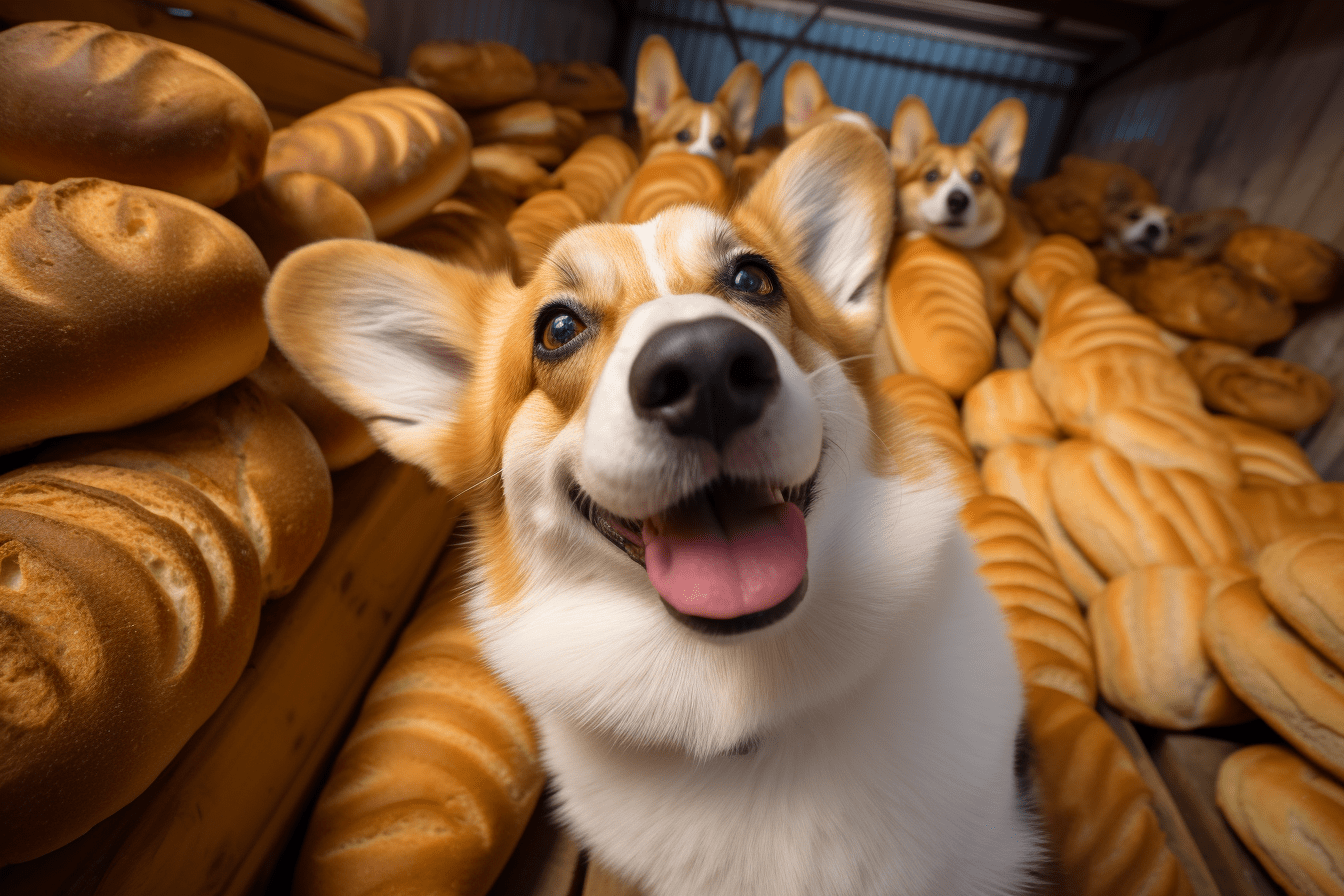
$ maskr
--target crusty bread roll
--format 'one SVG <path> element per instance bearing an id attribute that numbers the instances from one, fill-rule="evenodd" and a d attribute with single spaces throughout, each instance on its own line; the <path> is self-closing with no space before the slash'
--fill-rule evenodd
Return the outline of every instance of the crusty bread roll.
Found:
<path id="1" fill-rule="evenodd" d="M 244 230 L 261 251 L 269 267 L 274 268 L 285 255 L 302 245 L 330 238 L 351 238 L 374 239 L 375 235 L 369 216 L 357 199 L 333 180 L 322 175 L 299 171 L 288 171 L 268 175 L 255 187 L 242 193 L 221 208 L 220 212 Z"/>
<path id="2" fill-rule="evenodd" d="M 947 394 L 928 378 L 914 374 L 903 373 L 884 376 L 879 385 L 880 394 L 890 402 L 905 423 L 909 425 L 922 440 L 930 440 L 951 474 L 952 484 L 964 499 L 984 493 L 984 488 L 975 466 L 974 456 L 962 433 L 956 408 Z M 928 449 L 924 444 L 900 446 L 907 449 L 898 460 L 904 476 L 919 476 L 926 472 L 920 466 L 921 454 Z"/>
<path id="3" fill-rule="evenodd" d="M 588 220 L 582 207 L 567 193 L 561 190 L 547 190 L 536 195 L 519 206 L 507 223 L 506 229 L 514 241 L 518 254 L 517 279 L 525 283 L 539 264 L 554 241 L 564 232 Z"/>
<path id="4" fill-rule="evenodd" d="M 1258 556 L 1257 565 L 1264 597 L 1277 614 L 1312 646 L 1338 667 L 1344 668 L 1344 530 L 1323 532 L 1300 532 L 1270 544 Z"/>
<path id="5" fill-rule="evenodd" d="M 1284 434 L 1234 416 L 1214 415 L 1212 421 L 1215 427 L 1231 443 L 1242 478 L 1242 485 L 1250 486 L 1298 485 L 1321 481 L 1321 477 L 1312 466 L 1305 452 L 1297 442 Z"/>
<path id="6" fill-rule="evenodd" d="M 1305 366 L 1277 358 L 1254 356 L 1238 346 L 1206 340 L 1193 343 L 1178 356 L 1199 385 L 1205 401 L 1210 407 L 1280 431 L 1291 432 L 1310 426 L 1324 416 L 1333 401 L 1333 391 L 1328 380 Z"/>
<path id="7" fill-rule="evenodd" d="M 1147 566 L 1114 578 L 1088 609 L 1088 622 L 1095 648 L 1099 688 L 1106 701 L 1131 719 L 1161 728 L 1183 730 L 1248 721 L 1254 716 L 1225 684 L 1208 659 L 1201 642 L 1201 622 L 1211 588 L 1254 575 L 1245 568 L 1210 570 L 1184 566 Z"/>
<path id="8" fill-rule="evenodd" d="M 553 106 L 552 110 L 556 119 L 556 143 L 562 150 L 566 156 L 573 152 L 586 138 L 586 122 L 581 113 L 571 108 L 563 106 Z"/>
<path id="9" fill-rule="evenodd" d="M 485 183 L 515 200 L 525 199 L 545 190 L 555 188 L 555 178 L 530 155 L 510 144 L 494 144 L 472 148 L 471 156 L 473 172 Z"/>
<path id="10" fill-rule="evenodd" d="M 469 115 L 466 120 L 472 136 L 473 144 L 477 146 L 493 143 L 525 144 L 530 143 L 556 143 L 558 138 L 559 126 L 554 108 L 549 103 L 538 100 L 526 100 L 498 108 Z"/>
<path id="11" fill-rule="evenodd" d="M 1242 229 L 1231 235 L 1222 248 L 1221 257 L 1224 263 L 1264 284 L 1294 303 L 1316 303 L 1329 298 L 1334 292 L 1344 271 L 1344 259 L 1331 247 L 1303 233 L 1283 227 L 1260 225 Z"/>
<path id="12" fill-rule="evenodd" d="M 293 9 L 305 18 L 309 19 L 357 42 L 362 42 L 368 37 L 369 19 L 362 0 L 283 0 L 281 5 Z"/>
<path id="13" fill-rule="evenodd" d="M 985 305 L 984 284 L 974 266 L 959 251 L 931 237 L 902 238 L 887 271 L 885 290 L 887 336 L 897 363 L 904 372 L 926 376 L 956 399 L 994 367 L 997 342 Z"/>
<path id="14" fill-rule="evenodd" d="M 1093 440 L 1113 448 L 1133 462 L 1161 469 L 1183 470 L 1195 473 L 1216 486 L 1230 488 L 1240 484 L 1241 474 L 1234 450 L 1222 430 L 1212 424 L 1211 416 L 1198 406 L 1184 407 L 1155 402 L 1148 406 L 1128 406 L 1107 412 L 1097 418 L 1089 433 Z"/>
<path id="15" fill-rule="evenodd" d="M 716 163 L 699 155 L 685 152 L 666 152 L 648 159 L 636 171 L 618 215 L 619 223 L 639 224 L 651 219 L 664 209 L 681 203 L 697 203 L 722 212 L 727 210 L 733 200 L 729 184 Z"/>
<path id="16" fill-rule="evenodd" d="M 1019 305 L 1033 317 L 1040 320 L 1056 291 L 1071 279 L 1095 281 L 1098 275 L 1097 263 L 1091 251 L 1075 238 L 1061 234 L 1045 236 L 1032 250 L 1025 264 L 1015 276 L 1010 286 L 1010 292 Z"/>
<path id="17" fill-rule="evenodd" d="M 434 40 L 421 43 L 412 50 L 408 62 L 408 76 L 413 83 L 434 93 L 456 109 L 475 109 L 492 107 L 524 99 L 536 91 L 537 77 L 533 66 L 521 51 L 504 43 L 492 42 L 475 43 L 446 40 Z"/>
<path id="18" fill-rule="evenodd" d="M 1228 494 L 1228 499 L 1250 527 L 1260 548 L 1296 532 L 1344 531 L 1344 482 L 1309 482 L 1304 484 L 1266 487 L 1250 486 L 1234 490 Z"/>
<path id="19" fill-rule="evenodd" d="M 28 180 L 52 183 L 69 177 L 96 177 L 175 193 L 214 208 L 259 181 L 271 128 L 265 109 L 253 91 L 229 69 L 202 53 L 143 34 L 117 31 L 101 23 L 48 21 L 23 24 L 0 32 L 0 182 Z"/>
<path id="20" fill-rule="evenodd" d="M 22 182 L 9 191 L 0 207 L 0 317 L 0 452 L 57 435 L 127 426 L 180 408 L 241 378 L 262 361 L 268 338 L 260 301 L 269 274 L 262 256 L 237 226 L 197 203 L 172 194 L 88 177 L 50 185 Z"/>
<path id="21" fill-rule="evenodd" d="M 1233 830 L 1280 886 L 1293 896 L 1333 896 L 1344 892 L 1344 788 L 1290 750 L 1276 745 L 1262 744 L 1244 748 L 1229 756 L 1219 767 L 1216 788 L 1216 801 Z"/>
<path id="22" fill-rule="evenodd" d="M 298 863 L 293 891 L 300 896 L 366 896 L 379 893 L 485 896 L 521 834 L 543 787 L 538 745 L 524 709 L 486 666 L 467 618 L 464 546 L 460 542 L 447 556 L 427 586 L 422 603 L 366 697 L 358 719 L 315 806 Z"/>
<path id="23" fill-rule="evenodd" d="M 454 110 L 434 95 L 416 88 L 382 88 L 353 94 L 303 117 L 273 136 L 266 157 L 266 174 L 304 170 L 331 178 L 357 198 L 368 212 L 377 235 L 392 234 L 428 212 L 434 204 L 455 190 L 471 167 L 471 141 L 465 122 Z"/>
<path id="24" fill-rule="evenodd" d="M 386 240 L 391 243 L 416 250 L 441 260 L 483 271 L 506 271 L 511 274 L 517 267 L 517 249 L 506 227 L 462 201 L 450 200 L 439 204 L 434 212 Z"/>
<path id="25" fill-rule="evenodd" d="M 1035 389 L 1029 370 L 994 370 L 970 388 L 962 403 L 962 424 L 968 443 L 978 458 L 991 448 L 1010 442 L 1030 442 L 1050 445 L 1059 440 L 1061 433 Z"/>
<path id="26" fill-rule="evenodd" d="M 246 664 L 256 632 L 262 598 L 288 588 L 316 554 L 331 518 L 331 484 L 311 436 L 283 403 L 246 381 L 159 422 L 113 434 L 67 440 L 47 455 L 65 460 L 37 463 L 0 478 L 0 703 L 0 865 L 34 858 L 70 841 L 138 796 L 228 693 Z"/>
<path id="27" fill-rule="evenodd" d="M 272 342 L 261 365 L 248 378 L 264 387 L 281 400 L 300 418 L 316 440 L 328 468 L 333 471 L 346 468 L 374 454 L 379 449 L 365 425 L 356 417 L 335 404 L 297 371 L 276 345 Z"/>
<path id="28" fill-rule="evenodd" d="M 598 218 L 622 186 L 631 178 L 639 164 L 635 152 L 623 141 L 615 137 L 600 135 L 588 139 L 556 169 L 554 179 L 580 206 L 591 220 Z"/>
<path id="29" fill-rule="evenodd" d="M 614 70 L 602 64 L 577 60 L 566 62 L 544 62 L 535 66 L 537 85 L 534 96 L 554 105 L 568 107 L 583 113 L 621 110 L 629 100 L 628 93 L 619 76 Z"/>
<path id="30" fill-rule="evenodd" d="M 1203 620 L 1203 643 L 1211 659 L 1233 691 L 1258 715 L 1301 752 L 1337 777 L 1344 776 L 1344 675 L 1281 621 L 1266 603 L 1254 579 L 1235 583 L 1213 597 Z"/>

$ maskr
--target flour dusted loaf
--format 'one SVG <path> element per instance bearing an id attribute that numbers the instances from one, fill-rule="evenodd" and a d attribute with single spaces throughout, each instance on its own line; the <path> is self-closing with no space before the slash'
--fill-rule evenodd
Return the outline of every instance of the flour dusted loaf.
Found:
<path id="1" fill-rule="evenodd" d="M 537 75 L 531 63 L 521 51 L 504 43 L 434 40 L 421 43 L 413 49 L 408 61 L 408 76 L 413 83 L 434 93 L 456 109 L 481 109 L 518 101 L 529 97 L 537 88 Z"/>
<path id="2" fill-rule="evenodd" d="M 275 134 L 266 153 L 266 174 L 290 171 L 306 171 L 330 177 L 356 197 L 365 208 L 379 237 L 396 232 L 420 217 L 459 186 L 471 167 L 471 138 L 463 118 L 442 100 L 419 88 L 395 87 L 358 92 L 305 116 Z"/>
<path id="3" fill-rule="evenodd" d="M 316 804 L 299 859 L 294 891 L 299 896 L 369 896 L 384 893 L 406 896 L 484 896 L 513 850 L 544 785 L 538 745 L 524 709 L 486 666 L 466 616 L 463 545 L 459 542 L 435 572 L 420 606 L 367 695 L 357 721 Z"/>
<path id="4" fill-rule="evenodd" d="M 236 74 L 203 53 L 142 34 L 118 31 L 105 25 L 85 22 L 46 21 L 23 24 L 0 32 L 0 183 L 27 180 L 51 183 L 72 177 L 95 177 L 172 192 L 214 208 L 259 180 L 272 127 L 260 100 Z"/>
<path id="5" fill-rule="evenodd" d="M 282 403 L 246 380 L 176 414 L 131 430 L 62 440 L 35 463 L 0 478 L 0 705 L 0 865 L 30 859 L 65 844 L 139 795 L 220 703 L 244 669 L 255 636 L 262 599 L 288 590 L 318 551 L 332 514 L 330 481 L 311 435 Z"/>
<path id="6" fill-rule="evenodd" d="M 259 364 L 266 350 L 267 333 L 260 300 L 269 274 L 262 256 L 243 232 L 228 220 L 196 203 L 172 194 L 93 178 L 77 178 L 50 185 L 20 181 L 0 201 L 0 426 L 0 452 L 59 435 L 127 426 L 180 408 L 243 377 Z"/>

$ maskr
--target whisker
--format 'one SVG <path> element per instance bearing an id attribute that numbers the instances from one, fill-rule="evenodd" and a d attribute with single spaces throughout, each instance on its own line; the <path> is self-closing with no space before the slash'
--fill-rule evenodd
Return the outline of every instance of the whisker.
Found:
<path id="1" fill-rule="evenodd" d="M 502 468 L 465 489 L 453 496 L 452 500 L 456 500 L 468 492 L 484 484 L 495 477 L 502 475 Z"/>
<path id="2" fill-rule="evenodd" d="M 821 366 L 815 370 L 805 374 L 805 378 L 809 380 L 822 373 L 833 368 L 848 362 L 875 357 L 874 353 L 866 353 L 845 358 L 840 358 Z"/>

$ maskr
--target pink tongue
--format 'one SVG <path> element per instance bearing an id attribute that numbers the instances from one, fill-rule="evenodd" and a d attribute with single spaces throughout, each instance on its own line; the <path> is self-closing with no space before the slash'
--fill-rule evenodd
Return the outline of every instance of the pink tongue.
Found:
<path id="1" fill-rule="evenodd" d="M 784 503 L 746 512 L 735 512 L 726 525 L 710 526 L 663 525 L 664 532 L 657 535 L 646 521 L 643 530 L 646 569 L 651 583 L 668 604 L 683 614 L 716 619 L 729 619 L 769 609 L 783 601 L 800 585 L 806 571 L 807 553 L 806 526 L 800 509 L 794 503 Z"/>

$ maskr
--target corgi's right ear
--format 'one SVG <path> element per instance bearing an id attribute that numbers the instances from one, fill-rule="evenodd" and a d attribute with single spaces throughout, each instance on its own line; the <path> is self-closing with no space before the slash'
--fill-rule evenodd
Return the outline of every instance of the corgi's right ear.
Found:
<path id="1" fill-rule="evenodd" d="M 635 98 L 633 108 L 641 128 L 645 133 L 666 115 L 672 102 L 690 95 L 689 90 L 681 74 L 675 53 L 666 39 L 657 34 L 648 36 L 641 47 L 637 62 Z"/>
<path id="2" fill-rule="evenodd" d="M 828 105 L 832 105 L 832 101 L 816 69 L 809 63 L 803 60 L 797 60 L 789 67 L 784 78 L 783 91 L 784 125 L 787 138 L 791 141 L 801 135 L 818 111 Z"/>
<path id="3" fill-rule="evenodd" d="M 901 101 L 894 113 L 891 128 L 890 158 L 898 173 L 913 163 L 926 145 L 939 141 L 939 135 L 925 103 L 917 95 L 909 95 Z"/>
<path id="4" fill-rule="evenodd" d="M 384 243 L 341 239 L 315 243 L 291 253 L 274 271 L 265 296 L 266 315 L 272 338 L 299 371 L 331 399 L 364 422 L 376 440 L 395 458 L 423 467 L 441 482 L 451 481 L 458 471 L 448 468 L 448 454 L 443 449 L 459 419 L 462 399 L 479 361 L 482 307 L 498 291 L 516 289 L 509 279 L 439 262 L 419 253 Z"/>

